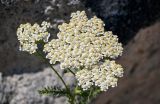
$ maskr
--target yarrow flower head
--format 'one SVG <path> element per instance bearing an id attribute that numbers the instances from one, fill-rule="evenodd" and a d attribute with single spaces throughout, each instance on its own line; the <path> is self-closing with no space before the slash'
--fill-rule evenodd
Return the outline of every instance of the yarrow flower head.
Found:
<path id="1" fill-rule="evenodd" d="M 79 85 L 85 90 L 86 90 L 92 86 L 93 85 L 98 86 L 96 87 L 100 87 L 101 91 L 106 91 L 109 87 L 113 87 L 117 86 L 118 77 L 122 77 L 123 75 L 123 69 L 121 65 L 115 63 L 115 61 L 105 60 L 105 62 L 100 64 L 94 65 L 93 65 L 91 69 L 83 69 L 77 72 L 76 74 L 76 78 L 79 82 Z"/>
<path id="2" fill-rule="evenodd" d="M 26 51 L 30 53 L 31 54 L 36 52 L 36 50 L 38 47 L 36 43 L 37 41 L 44 40 L 42 41 L 47 42 L 50 35 L 47 31 L 48 28 L 51 27 L 50 23 L 44 21 L 40 24 L 42 25 L 35 24 L 33 25 L 29 24 L 31 23 L 21 24 L 17 30 L 17 34 L 19 42 L 20 42 L 20 47 L 18 48 L 22 51 Z"/>
<path id="3" fill-rule="evenodd" d="M 80 12 L 79 10 L 78 12 L 74 13 L 71 14 L 71 19 L 69 23 L 62 23 L 64 24 L 58 26 L 60 31 L 57 36 L 58 36 L 58 39 L 54 39 L 50 42 L 44 46 L 44 50 L 47 54 L 48 53 L 46 57 L 49 59 L 51 64 L 55 64 L 56 61 L 61 62 L 61 68 L 65 69 L 66 68 L 77 68 L 84 67 L 89 68 L 93 65 L 100 61 L 101 59 L 106 58 L 115 58 L 120 55 L 122 54 L 122 50 L 123 50 L 121 43 L 118 43 L 118 39 L 117 36 L 112 34 L 112 32 L 105 32 L 104 29 L 104 25 L 103 21 L 96 17 L 96 16 L 90 19 L 88 19 L 84 11 Z"/>
<path id="4" fill-rule="evenodd" d="M 89 19 L 87 17 L 85 12 L 83 10 L 82 12 L 78 11 L 75 13 L 71 13 L 71 18 L 69 23 L 62 23 L 64 24 L 58 26 L 59 30 L 59 32 L 57 35 L 58 39 L 54 39 L 44 46 L 44 50 L 47 54 L 46 58 L 50 59 L 50 64 L 55 64 L 56 62 L 60 62 L 60 65 L 62 69 L 70 68 L 73 69 L 81 69 L 76 72 L 76 77 L 78 81 L 78 85 L 82 87 L 84 91 L 85 90 L 89 89 L 92 85 L 100 87 L 101 91 L 106 91 L 110 86 L 113 87 L 117 86 L 118 77 L 122 77 L 123 75 L 123 69 L 120 65 L 115 63 L 115 61 L 111 61 L 109 60 L 114 59 L 119 56 L 122 55 L 123 47 L 122 49 L 122 44 L 118 42 L 118 37 L 115 35 L 110 31 L 104 31 L 104 25 L 103 21 L 95 16 L 93 18 Z"/>

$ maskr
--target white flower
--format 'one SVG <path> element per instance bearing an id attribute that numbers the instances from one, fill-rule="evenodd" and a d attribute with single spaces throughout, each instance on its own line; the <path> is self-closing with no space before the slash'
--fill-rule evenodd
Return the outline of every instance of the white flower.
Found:
<path id="1" fill-rule="evenodd" d="M 78 81 L 78 85 L 79 85 L 85 90 L 89 89 L 92 86 L 90 85 L 94 85 L 100 87 L 101 91 L 106 91 L 109 87 L 113 87 L 117 86 L 118 77 L 122 77 L 123 75 L 123 69 L 121 65 L 115 63 L 115 61 L 113 61 L 105 60 L 105 62 L 101 64 L 93 65 L 91 69 L 83 69 L 79 71 L 76 73 L 76 77 Z M 90 83 L 89 85 L 87 84 Z"/>
<path id="2" fill-rule="evenodd" d="M 18 39 L 20 43 L 20 47 L 19 47 L 21 51 L 26 51 L 30 53 L 30 54 L 35 53 L 37 48 L 38 48 L 36 42 L 40 40 L 43 40 L 44 42 L 48 42 L 48 39 L 50 35 L 47 31 L 47 30 L 50 26 L 50 23 L 43 21 L 40 27 L 38 24 L 35 23 L 33 26 L 29 23 L 19 25 L 21 26 L 17 29 L 17 33 Z"/>
<path id="3" fill-rule="evenodd" d="M 78 85 L 82 87 L 84 91 L 85 90 L 86 90 L 90 88 L 93 84 L 92 79 L 91 81 L 92 77 L 92 72 L 86 69 L 85 69 L 78 71 L 76 74 L 76 78 L 78 81 Z"/>
<path id="4" fill-rule="evenodd" d="M 105 60 L 105 62 L 99 65 L 97 65 L 93 66 L 92 71 L 93 78 L 91 79 L 94 81 L 95 85 L 100 87 L 102 91 L 106 91 L 110 86 L 113 87 L 117 86 L 118 77 L 122 77 L 123 75 L 123 69 L 121 65 L 115 63 L 115 61 Z"/>
<path id="5" fill-rule="evenodd" d="M 60 30 L 58 34 L 58 39 L 54 39 L 50 42 L 44 46 L 44 51 L 51 57 L 46 57 L 51 60 L 51 63 L 55 63 L 56 61 L 60 61 L 61 65 L 61 68 L 75 68 L 84 67 L 89 68 L 93 65 L 99 62 L 101 59 L 106 58 L 115 58 L 122 54 L 122 50 L 123 50 L 121 43 L 118 43 L 118 39 L 117 36 L 112 34 L 112 32 L 105 32 L 104 29 L 104 25 L 103 21 L 95 16 L 93 18 L 89 19 L 87 17 L 84 11 L 81 12 L 79 11 L 76 12 L 71 14 L 71 19 L 69 23 L 62 23 L 64 24 L 58 26 L 59 30 Z M 63 52 L 64 56 L 62 58 L 61 55 Z"/>

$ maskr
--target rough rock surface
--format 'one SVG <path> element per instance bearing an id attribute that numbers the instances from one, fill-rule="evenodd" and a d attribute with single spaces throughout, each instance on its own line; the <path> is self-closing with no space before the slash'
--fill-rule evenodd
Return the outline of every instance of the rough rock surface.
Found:
<path id="1" fill-rule="evenodd" d="M 40 70 L 43 65 L 42 63 L 32 56 L 27 54 L 22 53 L 24 52 L 19 52 L 18 48 L 19 44 L 17 40 L 16 33 L 17 28 L 20 24 L 28 22 L 33 23 L 37 22 L 39 23 L 45 20 L 49 20 L 53 25 L 53 28 L 51 32 L 53 34 L 52 38 L 56 37 L 55 33 L 57 33 L 57 25 L 67 20 L 69 20 L 70 16 L 71 13 L 78 10 L 85 10 L 85 8 L 82 3 L 78 0 L 2 0 L 5 2 L 10 1 L 14 1 L 9 5 L 5 5 L 5 3 L 0 2 L 0 53 L 0 72 L 4 72 L 2 73 L 6 75 L 13 74 L 20 74 L 24 72 L 35 72 Z"/>
<path id="2" fill-rule="evenodd" d="M 35 73 L 28 73 L 17 75 L 9 76 L 3 78 L 3 80 L 0 72 L 0 104 L 65 104 L 66 100 L 64 97 L 56 98 L 52 96 L 43 95 L 43 96 L 38 93 L 38 90 L 48 86 L 60 86 L 64 87 L 61 82 L 50 68 L 47 68 L 43 70 L 43 71 Z M 64 77 L 63 77 L 68 84 L 73 85 L 75 79 L 69 74 L 65 74 Z M 55 67 L 59 72 L 62 76 L 62 70 L 58 70 L 59 68 L 60 67 Z M 69 79 L 71 80 L 68 80 Z"/>
<path id="3" fill-rule="evenodd" d="M 118 87 L 112 89 L 107 92 L 100 95 L 97 100 L 94 104 L 159 104 L 160 100 L 160 89 L 159 91 L 160 85 L 160 77 L 159 79 L 160 73 L 160 40 L 159 42 L 160 36 L 160 23 L 158 23 L 145 29 L 142 29 L 136 36 L 125 48 L 123 55 L 118 61 L 121 65 L 122 64 L 125 70 L 125 75 L 119 82 Z"/>
<path id="4" fill-rule="evenodd" d="M 120 39 L 123 43 L 127 43 L 137 32 L 140 28 L 145 27 L 153 23 L 158 19 L 160 19 L 160 1 L 158 0 L 82 0 L 85 2 L 86 6 L 87 7 L 91 8 L 93 12 L 95 12 L 97 16 L 101 18 L 105 21 L 106 27 L 107 30 L 111 30 L 120 37 Z"/>

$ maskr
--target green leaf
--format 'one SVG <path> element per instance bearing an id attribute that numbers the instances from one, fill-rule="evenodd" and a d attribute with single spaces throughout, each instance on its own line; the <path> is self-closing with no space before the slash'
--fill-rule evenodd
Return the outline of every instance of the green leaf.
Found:
<path id="1" fill-rule="evenodd" d="M 63 89 L 56 87 L 46 87 L 40 90 L 38 90 L 39 93 L 43 95 L 44 94 L 49 95 L 53 95 L 58 97 L 61 96 L 65 96 L 69 93 L 64 89 Z"/>

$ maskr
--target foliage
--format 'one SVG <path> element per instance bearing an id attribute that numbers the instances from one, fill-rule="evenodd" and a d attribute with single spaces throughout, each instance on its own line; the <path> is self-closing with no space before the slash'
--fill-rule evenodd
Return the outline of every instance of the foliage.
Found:
<path id="1" fill-rule="evenodd" d="M 50 95 L 58 96 L 56 97 L 62 96 L 66 96 L 68 92 L 67 93 L 66 89 L 64 89 L 57 87 L 51 87 L 47 86 L 49 87 L 45 87 L 42 89 L 37 91 L 41 94 Z"/>

